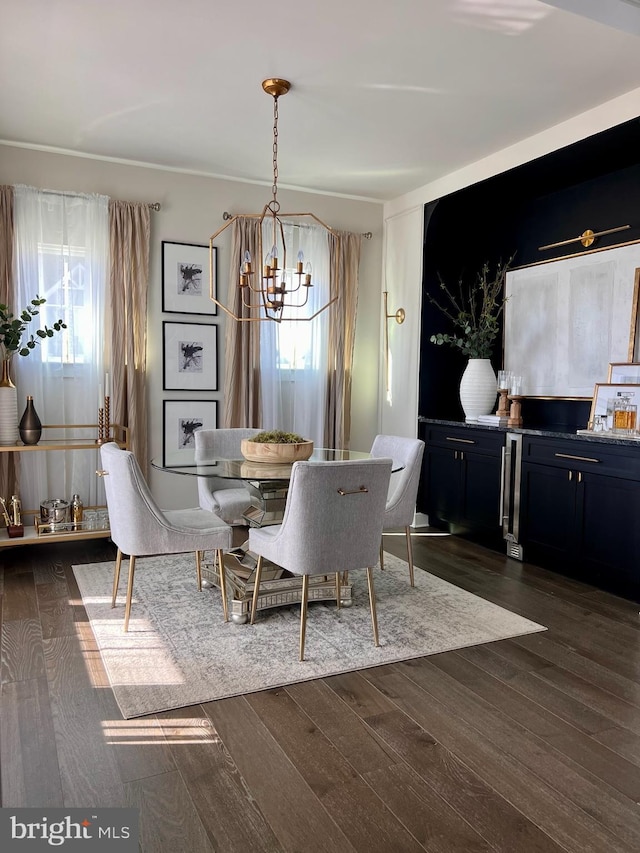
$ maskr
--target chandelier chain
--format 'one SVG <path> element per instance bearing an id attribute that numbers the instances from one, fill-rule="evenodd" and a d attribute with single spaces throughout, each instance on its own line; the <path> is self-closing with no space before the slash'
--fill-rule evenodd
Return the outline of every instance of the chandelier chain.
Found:
<path id="1" fill-rule="evenodd" d="M 277 200 L 278 161 L 278 96 L 274 95 L 274 113 L 273 136 L 273 182 L 272 189 L 273 197 L 271 205 L 271 209 L 276 213 L 279 209 L 279 204 Z"/>

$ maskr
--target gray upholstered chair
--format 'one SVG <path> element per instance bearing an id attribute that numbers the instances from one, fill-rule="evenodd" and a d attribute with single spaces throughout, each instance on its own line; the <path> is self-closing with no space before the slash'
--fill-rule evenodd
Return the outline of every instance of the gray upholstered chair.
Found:
<path id="1" fill-rule="evenodd" d="M 223 564 L 223 552 L 231 547 L 231 528 L 216 516 L 199 508 L 161 511 L 153 498 L 135 457 L 130 451 L 122 450 L 114 441 L 103 445 L 100 450 L 110 527 L 111 537 L 117 548 L 112 600 L 112 607 L 115 607 L 123 552 L 129 555 L 129 570 L 124 623 L 124 630 L 128 632 L 136 557 L 191 552 L 195 552 L 198 589 L 202 588 L 201 562 L 203 551 L 215 550 L 218 567 Z M 225 622 L 228 618 L 224 572 L 221 570 L 221 592 Z"/>
<path id="2" fill-rule="evenodd" d="M 379 645 L 372 568 L 377 562 L 379 545 L 382 534 L 383 516 L 391 470 L 391 459 L 369 459 L 364 461 L 314 462 L 295 462 L 293 466 L 282 525 L 262 528 L 251 528 L 249 532 L 249 550 L 258 555 L 251 613 L 251 624 L 255 620 L 263 560 L 267 559 L 295 575 L 302 575 L 302 589 L 299 658 L 304 661 L 304 652 L 309 582 L 310 575 L 336 574 L 336 605 L 340 606 L 340 574 L 353 569 L 367 568 L 371 614 L 375 646 Z"/>
<path id="3" fill-rule="evenodd" d="M 247 525 L 241 514 L 251 503 L 251 495 L 241 480 L 227 479 L 212 476 L 197 478 L 199 502 L 201 508 L 215 513 L 227 523 L 233 526 Z M 253 428 L 235 428 L 231 429 L 202 429 L 195 432 L 195 463 L 204 462 L 213 458 L 234 459 L 241 458 L 241 441 L 257 434 L 261 430 Z"/>
<path id="4" fill-rule="evenodd" d="M 393 473 L 391 477 L 384 518 L 384 531 L 403 526 L 405 532 L 410 580 L 410 585 L 414 587 L 414 568 L 410 527 L 414 517 L 424 448 L 423 440 L 389 435 L 377 435 L 374 440 L 371 450 L 372 457 L 391 457 L 395 463 L 402 463 L 402 469 Z M 382 540 L 380 546 L 380 566 L 384 569 Z"/>

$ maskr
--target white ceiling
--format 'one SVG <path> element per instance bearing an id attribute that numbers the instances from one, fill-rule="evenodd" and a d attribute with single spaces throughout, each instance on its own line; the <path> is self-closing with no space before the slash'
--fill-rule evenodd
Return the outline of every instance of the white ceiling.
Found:
<path id="1" fill-rule="evenodd" d="M 292 91 L 280 100 L 279 185 L 378 199 L 392 199 L 640 86 L 640 3 L 635 0 L 364 0 L 280 0 L 272 6 L 252 0 L 2 0 L 0 38 L 0 140 L 272 184 L 272 101 L 260 88 L 263 78 L 279 75 L 292 81 Z M 561 9 L 580 9 L 589 18 Z"/>

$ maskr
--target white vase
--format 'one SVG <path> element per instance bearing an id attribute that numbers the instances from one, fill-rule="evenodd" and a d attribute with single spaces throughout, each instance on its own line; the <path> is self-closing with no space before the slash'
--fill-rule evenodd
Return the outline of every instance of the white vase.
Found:
<path id="1" fill-rule="evenodd" d="M 18 426 L 18 417 L 17 390 L 11 381 L 9 374 L 9 360 L 2 360 L 2 374 L 0 378 L 0 445 L 13 445 L 17 444 L 19 439 Z"/>
<path id="2" fill-rule="evenodd" d="M 470 358 L 461 379 L 459 391 L 460 400 L 467 422 L 476 422 L 479 416 L 489 414 L 495 409 L 497 393 L 497 381 L 489 358 Z"/>

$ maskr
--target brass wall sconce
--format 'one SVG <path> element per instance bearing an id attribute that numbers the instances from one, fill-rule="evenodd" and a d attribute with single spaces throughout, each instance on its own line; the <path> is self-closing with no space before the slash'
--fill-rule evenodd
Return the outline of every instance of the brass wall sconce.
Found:
<path id="1" fill-rule="evenodd" d="M 629 229 L 631 225 L 625 225 L 596 232 L 589 229 L 585 230 L 581 235 L 577 237 L 538 247 L 538 250 L 541 251 L 559 247 L 579 242 L 581 243 L 583 247 L 588 248 L 592 245 L 598 237 L 618 232 Z"/>
<path id="2" fill-rule="evenodd" d="M 389 342 L 388 321 L 393 318 L 399 326 L 404 323 L 406 316 L 405 310 L 401 307 L 394 313 L 389 313 L 388 308 L 388 291 L 383 291 L 384 309 L 384 339 L 385 361 L 386 387 L 388 393 L 390 389 L 389 374 Z"/>
<path id="3" fill-rule="evenodd" d="M 395 313 L 389 314 L 388 311 L 388 292 L 384 290 L 383 294 L 384 300 L 384 305 L 385 315 L 386 319 L 395 319 L 400 326 L 404 321 L 406 316 L 405 312 L 403 308 L 399 308 Z"/>

